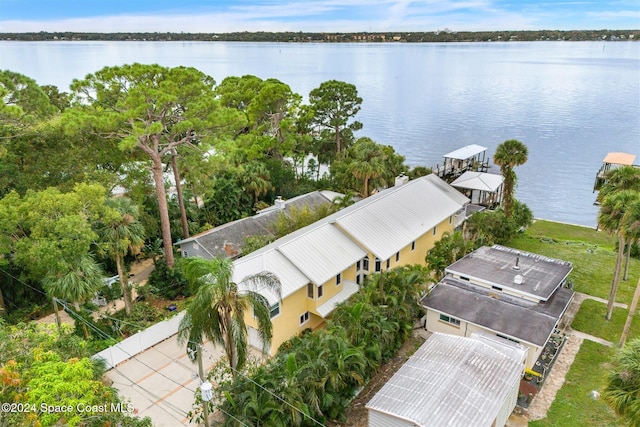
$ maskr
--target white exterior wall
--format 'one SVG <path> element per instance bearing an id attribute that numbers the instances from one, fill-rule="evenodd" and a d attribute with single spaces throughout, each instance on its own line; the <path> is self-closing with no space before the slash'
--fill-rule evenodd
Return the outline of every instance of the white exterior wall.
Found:
<path id="1" fill-rule="evenodd" d="M 480 332 L 491 335 L 496 336 L 496 332 L 478 325 L 473 324 L 460 319 L 460 326 L 455 326 L 440 320 L 440 313 L 433 310 L 427 310 L 426 319 L 426 324 L 425 329 L 431 332 L 437 332 L 464 337 L 470 337 L 473 332 Z M 525 363 L 525 367 L 531 369 L 542 352 L 542 348 L 525 342 L 520 342 L 521 345 L 528 349 L 527 356 Z"/>
<path id="2" fill-rule="evenodd" d="M 415 427 L 415 424 L 387 414 L 370 409 L 368 409 L 368 427 Z"/>
<path id="3" fill-rule="evenodd" d="M 505 426 L 507 421 L 509 417 L 513 411 L 517 403 L 520 382 L 519 378 L 512 387 L 497 415 L 494 424 L 497 427 L 501 427 Z"/>

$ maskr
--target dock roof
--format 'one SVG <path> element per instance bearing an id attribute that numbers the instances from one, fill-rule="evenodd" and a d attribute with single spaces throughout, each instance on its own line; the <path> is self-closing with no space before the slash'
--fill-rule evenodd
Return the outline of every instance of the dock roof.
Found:
<path id="1" fill-rule="evenodd" d="M 494 193 L 499 189 L 505 179 L 502 175 L 487 173 L 470 171 L 466 171 L 459 177 L 451 183 L 452 187 L 467 189 L 484 191 Z"/>
<path id="2" fill-rule="evenodd" d="M 602 163 L 616 164 L 621 165 L 633 165 L 635 160 L 636 156 L 632 154 L 621 152 L 611 152 L 606 155 Z"/>
<path id="3" fill-rule="evenodd" d="M 522 364 L 479 339 L 434 333 L 409 359 L 377 393 L 366 405 L 366 409 L 378 411 L 414 423 L 419 426 L 491 426 L 509 393 L 518 382 L 523 371 Z"/>
<path id="4" fill-rule="evenodd" d="M 442 157 L 449 158 L 459 160 L 463 160 L 471 158 L 474 156 L 487 150 L 489 148 L 474 144 L 471 144 L 446 154 Z"/>

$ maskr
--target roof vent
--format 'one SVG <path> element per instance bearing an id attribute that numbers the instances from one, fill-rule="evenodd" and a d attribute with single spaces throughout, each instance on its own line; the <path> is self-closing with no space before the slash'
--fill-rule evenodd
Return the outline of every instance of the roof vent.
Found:
<path id="1" fill-rule="evenodd" d="M 520 270 L 519 262 L 520 260 L 520 254 L 518 253 L 517 255 L 515 264 L 513 268 L 515 270 Z"/>
<path id="2" fill-rule="evenodd" d="M 514 278 L 514 284 L 518 285 L 522 285 L 523 281 L 523 276 L 518 274 Z"/>
<path id="3" fill-rule="evenodd" d="M 285 202 L 282 198 L 282 196 L 277 196 L 276 200 L 275 201 L 275 207 L 278 209 L 284 209 L 285 207 Z"/>

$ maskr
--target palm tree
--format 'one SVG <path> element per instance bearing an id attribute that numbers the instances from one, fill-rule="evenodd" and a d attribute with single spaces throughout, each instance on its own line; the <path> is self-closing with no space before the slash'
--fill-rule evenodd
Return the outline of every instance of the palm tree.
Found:
<path id="1" fill-rule="evenodd" d="M 355 193 L 349 190 L 341 196 L 335 197 L 332 201 L 333 205 L 336 210 L 340 210 L 351 205 L 355 203 Z"/>
<path id="2" fill-rule="evenodd" d="M 640 425 L 640 339 L 635 339 L 627 344 L 616 356 L 614 362 L 614 369 L 609 375 L 608 383 L 605 389 L 604 396 L 605 400 L 611 405 L 616 412 L 627 420 L 630 425 L 636 426 Z"/>
<path id="3" fill-rule="evenodd" d="M 623 231 L 627 242 L 626 249 L 625 265 L 624 269 L 623 280 L 627 280 L 628 276 L 628 271 L 631 249 L 636 242 L 640 241 L 640 192 L 637 192 L 636 199 L 632 200 L 623 217 Z"/>
<path id="4" fill-rule="evenodd" d="M 73 303 L 77 312 L 79 311 L 79 303 L 95 295 L 96 290 L 102 285 L 102 272 L 100 267 L 91 256 L 87 255 L 74 260 L 67 264 L 67 271 L 51 271 L 43 278 L 43 287 L 47 293 L 53 300 L 58 328 L 61 326 L 56 301 L 58 299 L 65 300 Z M 86 337 L 88 338 L 89 333 L 84 322 L 82 326 Z"/>
<path id="5" fill-rule="evenodd" d="M 243 179 L 245 189 L 253 194 L 254 200 L 254 207 L 258 202 L 259 196 L 267 193 L 274 188 L 270 180 L 270 174 L 264 164 L 255 161 L 244 168 Z"/>
<path id="6" fill-rule="evenodd" d="M 626 234 L 625 227 L 625 223 L 629 221 L 631 216 L 627 215 L 627 220 L 623 220 L 628 208 L 634 200 L 638 198 L 638 193 L 632 190 L 625 190 L 614 192 L 604 197 L 601 203 L 598 219 L 598 223 L 601 228 L 610 232 L 617 234 L 619 243 L 609 299 L 608 302 L 606 320 L 610 320 L 613 311 L 615 299 L 619 282 Z"/>
<path id="7" fill-rule="evenodd" d="M 511 209 L 513 202 L 513 194 L 515 189 L 515 185 L 517 181 L 517 177 L 514 171 L 515 167 L 523 164 L 527 161 L 528 153 L 527 147 L 521 142 L 517 140 L 508 140 L 497 146 L 494 156 L 494 163 L 499 166 L 504 177 L 503 196 L 502 200 L 503 204 L 503 208 L 506 216 L 509 217 L 511 213 Z"/>
<path id="8" fill-rule="evenodd" d="M 267 298 L 257 291 L 263 291 L 273 294 L 280 300 L 281 288 L 279 280 L 272 273 L 262 273 L 247 277 L 239 283 L 233 282 L 233 264 L 231 260 L 216 258 L 212 259 L 188 258 L 185 263 L 184 270 L 194 296 L 187 306 L 185 315 L 180 325 L 179 338 L 182 342 L 187 341 L 187 348 L 193 351 L 198 349 L 205 338 L 224 347 L 233 377 L 245 365 L 247 350 L 247 328 L 245 322 L 245 314 L 251 309 L 258 325 L 258 332 L 265 347 L 271 341 L 272 327 L 270 316 L 270 306 Z"/>
<path id="9" fill-rule="evenodd" d="M 105 219 L 100 231 L 102 242 L 100 249 L 115 260 L 120 283 L 122 288 L 125 305 L 125 311 L 126 315 L 131 315 L 132 297 L 131 292 L 128 282 L 128 277 L 125 270 L 124 259 L 128 252 L 134 255 L 138 254 L 144 246 L 144 227 L 138 220 L 139 214 L 138 207 L 132 203 L 130 199 L 124 197 L 107 199 L 106 205 L 113 209 L 112 214 Z"/>

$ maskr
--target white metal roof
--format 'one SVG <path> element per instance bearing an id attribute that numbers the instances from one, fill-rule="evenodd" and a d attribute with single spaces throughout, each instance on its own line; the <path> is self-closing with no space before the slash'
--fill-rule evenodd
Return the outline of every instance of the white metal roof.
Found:
<path id="1" fill-rule="evenodd" d="M 346 212 L 335 220 L 337 224 L 381 260 L 386 260 L 401 249 L 405 247 L 464 206 L 469 200 L 456 190 L 434 175 L 430 175 L 409 182 L 398 187 L 393 187 L 362 201 L 357 208 Z"/>
<path id="2" fill-rule="evenodd" d="M 504 179 L 502 175 L 478 172 L 471 171 L 467 171 L 450 184 L 454 187 L 460 188 L 485 191 L 495 193 L 503 183 Z"/>
<path id="3" fill-rule="evenodd" d="M 270 272 L 277 276 L 281 284 L 281 296 L 283 299 L 305 286 L 309 282 L 308 278 L 278 251 L 273 250 L 241 258 L 234 262 L 234 270 L 233 279 L 235 283 L 240 283 L 245 277 L 265 272 Z M 276 295 L 263 289 L 257 290 L 268 299 L 271 305 L 278 301 Z"/>
<path id="4" fill-rule="evenodd" d="M 340 303 L 345 301 L 358 291 L 359 287 L 356 283 L 351 281 L 343 280 L 343 286 L 342 290 L 317 308 L 316 311 L 325 319 L 335 308 Z"/>
<path id="5" fill-rule="evenodd" d="M 363 258 L 368 254 L 333 224 L 323 224 L 302 235 L 279 246 L 278 250 L 314 283 L 320 285 Z"/>
<path id="6" fill-rule="evenodd" d="M 449 335 L 434 333 L 379 391 L 366 405 L 367 409 L 381 412 L 414 423 L 419 426 L 491 426 L 510 391 L 517 385 L 525 366 L 479 340 Z"/>
<path id="7" fill-rule="evenodd" d="M 470 158 L 482 152 L 487 150 L 487 147 L 480 146 L 475 144 L 470 145 L 466 146 L 451 152 L 444 155 L 445 158 L 450 158 L 454 159 L 463 160 Z"/>

